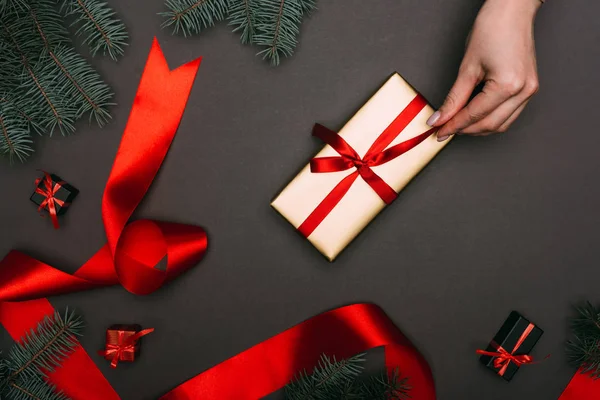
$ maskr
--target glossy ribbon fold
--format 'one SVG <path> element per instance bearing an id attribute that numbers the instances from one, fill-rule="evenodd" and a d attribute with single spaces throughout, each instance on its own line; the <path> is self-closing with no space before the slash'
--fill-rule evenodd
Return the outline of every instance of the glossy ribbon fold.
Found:
<path id="1" fill-rule="evenodd" d="M 513 355 L 520 347 L 535 327 L 531 322 L 522 334 L 510 353 L 500 345 L 493 341 L 491 342 L 491 346 L 497 350 L 496 352 L 492 352 L 481 350 L 477 350 L 476 353 L 482 355 L 494 357 L 494 367 L 499 368 L 498 375 L 503 376 L 506 372 L 511 361 L 519 367 L 525 364 L 530 364 L 534 362 L 532 356 L 528 355 Z"/>
<path id="2" fill-rule="evenodd" d="M 125 330 L 116 330 L 116 337 L 112 337 L 112 332 L 107 333 L 107 342 L 104 350 L 98 351 L 98 354 L 106 358 L 111 360 L 111 368 L 116 368 L 119 361 L 127 360 L 132 361 L 134 360 L 135 348 L 136 343 L 140 338 L 153 332 L 154 332 L 154 328 L 149 328 L 140 331 L 131 336 L 125 337 Z"/>
<path id="3" fill-rule="evenodd" d="M 60 190 L 65 182 L 63 181 L 53 183 L 51 176 L 46 171 L 42 171 L 44 175 L 44 178 L 39 178 L 35 180 L 36 189 L 35 192 L 45 197 L 44 199 L 40 204 L 38 208 L 38 212 L 41 212 L 46 206 L 55 229 L 59 229 L 59 224 L 56 207 L 57 205 L 63 207 L 68 206 L 70 203 L 65 203 L 61 200 L 55 197 L 56 193 Z M 39 187 L 40 183 L 44 184 L 42 188 Z"/>
<path id="4" fill-rule="evenodd" d="M 159 400 L 218 400 L 225 399 L 248 400 L 257 400 L 280 389 L 293 380 L 299 372 L 312 370 L 323 353 L 341 358 L 347 358 L 370 349 L 383 346 L 385 350 L 385 365 L 390 370 L 398 367 L 402 375 L 409 378 L 408 384 L 412 387 L 410 397 L 416 400 L 435 400 L 435 391 L 433 378 L 429 367 L 424 358 L 378 306 L 371 304 L 357 304 L 339 308 L 313 317 L 209 369 L 184 383 L 165 395 Z"/>
<path id="5" fill-rule="evenodd" d="M 312 159 L 310 163 L 312 173 L 326 173 L 343 171 L 354 168 L 354 172 L 342 179 L 297 229 L 305 237 L 310 236 L 313 232 L 337 205 L 350 189 L 359 176 L 371 187 L 386 204 L 392 203 L 398 196 L 395 190 L 373 171 L 372 167 L 379 166 L 391 161 L 414 148 L 435 132 L 438 128 L 433 128 L 417 136 L 391 147 L 387 148 L 392 142 L 422 110 L 427 104 L 426 100 L 418 94 L 374 142 L 362 158 L 341 136 L 319 124 L 315 125 L 312 135 L 319 138 L 334 149 L 341 156 L 337 157 L 320 157 Z"/>
<path id="6" fill-rule="evenodd" d="M 13 249 L 0 263 L 0 321 L 16 341 L 36 325 L 44 316 L 53 312 L 53 308 L 44 297 L 118 284 L 135 294 L 150 293 L 198 263 L 207 249 L 207 235 L 201 227 L 173 223 L 143 220 L 126 223 L 148 190 L 168 151 L 181 119 L 200 63 L 200 58 L 170 71 L 156 38 L 152 46 L 102 200 L 102 215 L 108 243 L 104 246 L 72 275 L 61 271 Z M 118 399 L 116 394 L 83 349 L 79 347 L 63 366 L 50 375 L 50 380 L 73 399 L 97 400 Z"/>

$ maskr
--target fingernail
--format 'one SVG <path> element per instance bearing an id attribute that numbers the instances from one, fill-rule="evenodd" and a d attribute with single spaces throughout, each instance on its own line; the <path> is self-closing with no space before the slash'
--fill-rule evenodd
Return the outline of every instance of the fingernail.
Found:
<path id="1" fill-rule="evenodd" d="M 438 121 L 441 115 L 441 114 L 438 110 L 431 115 L 427 121 L 427 125 L 433 127 L 436 122 Z"/>
<path id="2" fill-rule="evenodd" d="M 438 136 L 437 139 L 438 142 L 442 142 L 448 139 L 450 135 L 445 135 L 443 136 Z"/>

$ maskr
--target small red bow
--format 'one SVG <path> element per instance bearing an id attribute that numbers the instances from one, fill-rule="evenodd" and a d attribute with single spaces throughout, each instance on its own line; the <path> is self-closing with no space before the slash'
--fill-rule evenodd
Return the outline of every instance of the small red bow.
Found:
<path id="1" fill-rule="evenodd" d="M 494 363 L 493 364 L 495 368 L 500 368 L 497 375 L 503 376 L 505 373 L 510 363 L 513 362 L 518 367 L 525 364 L 530 364 L 534 362 L 533 357 L 528 355 L 513 355 L 519 348 L 535 327 L 535 324 L 530 323 L 521 336 L 510 353 L 502 347 L 492 340 L 491 345 L 498 351 L 494 352 L 490 352 L 482 350 L 476 350 L 477 354 L 495 357 Z"/>
<path id="2" fill-rule="evenodd" d="M 38 208 L 38 212 L 40 212 L 47 206 L 54 228 L 58 230 L 59 226 L 56 207 L 57 205 L 63 207 L 67 206 L 69 204 L 55 197 L 56 193 L 60 190 L 65 182 L 63 181 L 53 183 L 52 179 L 49 173 L 42 171 L 45 174 L 43 179 L 39 178 L 35 180 L 36 188 L 35 192 L 45 197 Z M 41 181 L 44 187 L 40 188 L 39 185 Z"/>
<path id="3" fill-rule="evenodd" d="M 98 351 L 98 354 L 106 358 L 112 357 L 111 364 L 111 368 L 116 368 L 119 360 L 123 360 L 125 354 L 134 354 L 136 342 L 142 337 L 154 331 L 154 328 L 150 328 L 141 331 L 129 337 L 125 338 L 125 330 L 118 330 L 118 336 L 117 343 L 107 343 L 105 350 Z"/>

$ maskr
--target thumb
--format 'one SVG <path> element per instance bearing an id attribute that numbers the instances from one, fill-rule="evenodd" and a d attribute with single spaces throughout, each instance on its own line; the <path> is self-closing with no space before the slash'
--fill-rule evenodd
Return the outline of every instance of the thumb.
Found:
<path id="1" fill-rule="evenodd" d="M 448 94 L 442 106 L 428 119 L 427 124 L 433 127 L 437 127 L 441 126 L 447 122 L 457 114 L 462 109 L 466 106 L 475 88 L 481 80 L 480 75 L 477 71 L 469 71 L 462 67 L 457 78 L 457 79 Z"/>

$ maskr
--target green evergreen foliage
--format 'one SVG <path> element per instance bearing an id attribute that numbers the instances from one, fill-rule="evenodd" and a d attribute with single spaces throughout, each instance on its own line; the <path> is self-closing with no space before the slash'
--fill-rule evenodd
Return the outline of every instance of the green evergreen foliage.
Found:
<path id="1" fill-rule="evenodd" d="M 0 360 L 0 398 L 6 398 L 12 400 L 68 400 L 67 396 L 57 390 L 55 386 L 45 380 L 47 373 L 60 366 L 77 345 L 77 337 L 81 335 L 83 324 L 81 319 L 73 313 L 67 310 L 62 317 L 58 312 L 39 323 L 36 329 L 29 332 L 19 343 L 15 344 L 9 353 L 8 358 Z"/>
<path id="2" fill-rule="evenodd" d="M 567 353 L 569 361 L 575 366 L 581 369 L 583 373 L 588 373 L 596 379 L 600 377 L 600 309 L 588 302 L 576 307 L 577 316 L 571 320 L 571 326 L 573 333 L 572 339 L 567 342 Z"/>
<path id="3" fill-rule="evenodd" d="M 61 11 L 67 16 L 74 16 L 76 19 L 72 25 L 78 27 L 77 35 L 84 36 L 83 43 L 89 46 L 92 56 L 100 52 L 104 55 L 109 55 L 114 61 L 124 53 L 124 48 L 127 44 L 128 34 L 124 25 L 120 20 L 116 18 L 116 14 L 106 3 L 96 0 L 61 0 Z"/>
<path id="4" fill-rule="evenodd" d="M 0 0 L 0 154 L 13 162 L 17 160 L 23 162 L 33 152 L 31 133 L 52 135 L 56 131 L 66 135 L 75 132 L 75 122 L 86 114 L 100 126 L 106 124 L 110 118 L 109 108 L 112 104 L 113 93 L 110 88 L 82 56 L 75 51 L 64 21 L 66 16 L 79 26 L 77 33 L 85 36 L 84 43 L 88 44 L 92 53 L 105 53 L 115 59 L 122 54 L 127 36 L 125 28 L 106 4 L 96 0 L 62 0 L 62 15 L 57 5 L 57 0 Z"/>
<path id="5" fill-rule="evenodd" d="M 264 48 L 258 54 L 275 66 L 279 65 L 282 57 L 291 57 L 298 43 L 298 37 L 303 16 L 310 13 L 316 9 L 316 0 L 166 0 L 165 4 L 168 10 L 159 14 L 165 18 L 162 27 L 171 27 L 174 34 L 180 33 L 186 36 L 197 34 L 227 17 L 230 26 L 234 27 L 233 32 L 239 33 L 241 42 L 245 44 L 255 44 Z"/>
<path id="6" fill-rule="evenodd" d="M 364 370 L 365 354 L 360 354 L 351 358 L 340 360 L 323 355 L 314 370 L 309 374 L 305 371 L 299 374 L 297 378 L 286 386 L 284 390 L 286 400 L 404 400 L 409 398 L 410 387 L 407 378 L 401 378 L 397 369 L 390 372 L 382 371 L 374 375 L 366 376 L 361 376 Z"/>
<path id="7" fill-rule="evenodd" d="M 186 36 L 197 34 L 206 28 L 214 25 L 216 21 L 221 21 L 225 18 L 228 8 L 228 0 L 166 0 L 165 4 L 169 11 L 160 13 L 165 19 L 162 27 L 172 27 L 174 33 L 181 33 Z"/>
<path id="8" fill-rule="evenodd" d="M 302 17 L 303 11 L 301 1 L 287 0 L 262 0 L 258 15 L 259 23 L 257 27 L 257 31 L 255 42 L 260 46 L 266 47 L 257 54 L 262 55 L 264 59 L 269 60 L 272 65 L 279 65 L 281 56 L 291 57 L 297 44 L 297 38 Z"/>
<path id="9" fill-rule="evenodd" d="M 256 17 L 259 11 L 260 0 L 229 0 L 229 25 L 235 27 L 233 30 L 234 33 L 240 32 L 241 38 L 241 42 L 244 44 L 250 44 L 254 43 L 254 37 L 256 33 L 257 25 Z"/>

